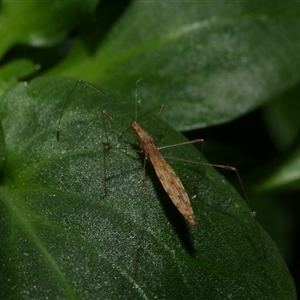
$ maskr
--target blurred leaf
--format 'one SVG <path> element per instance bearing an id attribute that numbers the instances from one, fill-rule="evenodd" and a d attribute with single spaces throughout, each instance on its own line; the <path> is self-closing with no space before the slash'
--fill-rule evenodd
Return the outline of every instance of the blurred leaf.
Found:
<path id="1" fill-rule="evenodd" d="M 274 160 L 262 167 L 257 170 L 253 170 L 249 176 L 248 181 L 252 183 L 253 187 L 250 189 L 257 193 L 262 193 L 267 192 L 276 193 L 280 190 L 292 191 L 293 190 L 300 190 L 300 135 L 299 135 L 293 146 L 290 149 L 279 156 Z"/>
<path id="2" fill-rule="evenodd" d="M 30 75 L 36 71 L 38 67 L 34 65 L 31 61 L 23 59 L 18 59 L 20 60 L 15 60 L 9 63 L 8 63 L 0 68 L 0 94 L 1 94 L 7 89 L 12 86 L 16 84 L 20 78 L 23 78 Z"/>
<path id="3" fill-rule="evenodd" d="M 68 33 L 86 19 L 90 20 L 99 1 L 77 1 L 77 2 L 66 0 L 30 1 L 11 1 L 3 0 L 1 4 L 0 35 L 0 56 L 1 60 L 0 75 L 0 94 L 8 88 L 27 77 L 32 76 L 38 70 L 40 66 L 45 67 L 47 64 L 47 57 L 42 57 L 37 53 L 37 49 L 41 47 L 48 47 L 63 40 Z M 19 56 L 15 57 L 11 54 L 19 47 L 23 47 Z M 25 45 L 33 47 L 30 49 L 24 50 Z M 28 53 L 32 53 L 35 57 L 30 57 Z M 42 54 L 46 51 L 39 49 Z"/>
<path id="4" fill-rule="evenodd" d="M 67 0 L 33 1 L 13 1 L 5 0 L 1 2 L 1 21 L 0 34 L 1 40 L 0 53 L 0 57 L 13 46 L 17 44 L 26 44 L 38 47 L 52 45 L 60 40 L 84 18 L 87 18 L 94 10 L 99 1 L 78 1 L 76 2 Z"/>
<path id="5" fill-rule="evenodd" d="M 29 298 L 33 299 L 52 298 L 105 299 L 225 299 L 296 299 L 293 282 L 282 259 L 266 233 L 261 229 L 267 260 L 263 256 L 260 241 L 250 213 L 243 200 L 221 176 L 211 168 L 179 161 L 169 160 L 172 167 L 183 183 L 190 197 L 198 224 L 190 228 L 174 207 L 149 164 L 146 169 L 147 185 L 143 180 L 143 156 L 131 150 L 136 149 L 135 138 L 131 132 L 124 132 L 120 140 L 120 149 L 114 148 L 107 153 L 105 162 L 103 148 L 107 143 L 105 136 L 105 127 L 111 145 L 116 145 L 121 132 L 131 124 L 134 107 L 121 97 L 113 101 L 80 84 L 73 93 L 61 119 L 60 140 L 56 140 L 56 126 L 67 95 L 74 85 L 74 81 L 63 78 L 45 78 L 34 81 L 28 85 L 21 84 L 7 92 L 0 103 L 0 116 L 5 136 L 6 159 L 2 169 L 3 179 L 0 186 L 1 258 L 1 299 Z M 167 145 L 184 141 L 183 137 L 159 121 L 153 135 L 158 145 Z M 162 155 L 194 160 L 199 154 L 192 145 L 162 149 Z M 138 121 L 150 132 L 156 118 L 156 113 L 145 116 Z M 108 111 L 116 123 L 107 121 L 104 128 L 101 116 L 102 109 Z M 107 188 L 107 196 L 103 196 L 105 181 Z"/>
<path id="6" fill-rule="evenodd" d="M 299 198 L 291 193 L 280 193 L 274 193 L 252 196 L 251 199 L 251 204 L 252 208 L 255 207 L 255 211 L 257 212 L 256 217 L 263 226 L 277 246 L 287 265 L 292 266 L 295 253 L 295 236 L 297 236 L 299 213 L 298 214 L 297 203 Z"/>
<path id="7" fill-rule="evenodd" d="M 283 94 L 281 94 L 276 97 L 276 101 L 274 101 L 265 107 L 263 111 L 264 118 L 269 130 L 270 135 L 278 148 L 278 149 L 282 151 L 288 149 L 294 142 L 297 137 L 300 133 L 300 121 L 299 117 L 300 105 L 299 97 L 300 91 L 300 83 L 294 87 Z"/>
<path id="8" fill-rule="evenodd" d="M 82 38 L 77 39 L 72 52 L 67 56 L 65 60 L 48 74 L 63 75 L 79 78 L 100 84 L 110 90 L 117 90 L 134 102 L 133 85 L 138 78 L 142 77 L 145 81 L 139 85 L 138 94 L 147 107 L 155 107 L 162 103 L 168 106 L 163 118 L 179 130 L 187 130 L 227 122 L 249 112 L 264 104 L 274 96 L 294 85 L 300 78 L 300 35 L 299 2 L 241 1 L 228 2 L 212 1 L 179 1 L 175 2 L 157 1 L 133 1 L 132 4 L 113 26 L 104 32 L 102 26 L 95 26 L 93 30 L 81 32 Z M 102 20 L 107 14 L 105 9 L 99 11 L 98 20 Z M 104 1 L 110 10 L 116 3 Z M 87 46 L 89 40 L 94 43 L 92 48 Z M 99 30 L 99 36 L 95 38 L 95 30 Z M 98 43 L 95 51 L 95 39 Z"/>
<path id="9" fill-rule="evenodd" d="M 19 59 L 21 60 L 15 60 L 1 67 L 0 72 L 1 79 L 2 78 L 8 77 L 12 74 L 19 74 L 15 77 L 18 78 L 28 76 L 34 71 L 36 71 L 36 67 L 33 66 L 32 62 L 29 61 L 24 59 Z"/>

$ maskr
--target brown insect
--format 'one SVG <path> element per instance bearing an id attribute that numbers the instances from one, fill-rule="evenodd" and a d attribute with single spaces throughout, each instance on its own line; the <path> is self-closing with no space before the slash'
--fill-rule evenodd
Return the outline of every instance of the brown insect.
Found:
<path id="1" fill-rule="evenodd" d="M 178 210 L 183 216 L 190 225 L 196 225 L 196 219 L 188 196 L 180 180 L 172 169 L 165 160 L 159 151 L 159 149 L 171 147 L 176 145 L 167 146 L 165 147 L 159 148 L 155 145 L 154 141 L 150 135 L 135 121 L 134 121 L 128 129 L 131 128 L 137 136 L 141 149 L 145 156 L 145 160 L 150 159 L 153 166 L 157 175 L 165 190 L 171 199 Z M 203 142 L 203 139 L 196 139 L 196 140 L 185 142 L 178 145 L 184 144 L 199 143 Z M 103 115 L 112 121 L 114 121 L 110 114 L 103 110 Z M 111 150 L 111 147 L 108 147 L 108 150 Z M 160 111 L 161 113 L 162 107 L 161 105 Z"/>
<path id="2" fill-rule="evenodd" d="M 138 140 L 146 159 L 150 159 L 157 175 L 165 190 L 178 210 L 190 225 L 196 225 L 196 219 L 188 196 L 179 178 L 165 160 L 159 151 L 159 149 L 171 147 L 176 145 L 174 145 L 158 148 L 155 144 L 151 136 L 135 121 L 130 126 L 137 136 Z M 201 162 L 201 165 L 211 166 L 233 171 L 235 172 L 241 185 L 244 194 L 249 206 L 250 206 L 249 200 L 240 177 L 238 170 L 235 168 L 230 166 Z M 261 235 L 257 224 L 252 213 L 251 214 L 260 240 L 264 259 L 266 257 Z M 177 145 L 197 143 L 202 143 L 204 139 L 196 139 L 196 140 L 185 142 Z M 103 114 L 108 118 L 114 121 L 112 117 L 107 112 L 103 111 Z M 191 162 L 192 161 L 182 160 L 183 161 Z"/>
<path id="3" fill-rule="evenodd" d="M 145 154 L 145 159 L 150 159 L 153 166 L 157 175 L 165 190 L 173 202 L 176 207 L 190 225 L 196 225 L 196 219 L 188 196 L 180 180 L 172 169 L 168 164 L 160 153 L 158 148 L 149 134 L 135 121 L 131 124 L 131 128 L 136 134 L 143 153 Z M 60 122 L 65 108 L 70 96 L 76 87 L 79 82 L 89 87 L 102 95 L 106 97 L 103 93 L 91 85 L 81 80 L 79 80 L 72 89 L 69 95 L 66 100 L 58 123 L 57 130 L 57 140 L 59 140 L 59 132 Z M 109 119 L 114 121 L 112 117 L 106 111 L 102 111 L 103 115 Z M 202 139 L 197 139 L 199 140 L 190 141 L 182 144 L 199 143 L 203 142 Z M 105 150 L 110 150 L 113 148 L 110 146 Z M 105 187 L 105 195 L 106 193 L 106 185 Z M 162 106 L 160 111 L 161 113 Z M 112 99 L 110 99 L 113 103 Z"/>
<path id="4" fill-rule="evenodd" d="M 136 134 L 138 138 L 139 143 L 145 155 L 145 159 L 149 158 L 154 168 L 157 175 L 165 190 L 173 202 L 176 207 L 190 225 L 196 225 L 196 219 L 188 196 L 180 180 L 172 169 L 168 164 L 160 153 L 158 149 L 150 135 L 135 121 L 131 124 L 131 128 Z"/>
<path id="5" fill-rule="evenodd" d="M 175 146 L 175 145 L 158 148 L 151 137 L 135 120 L 130 127 L 137 136 L 142 151 L 145 155 L 145 160 L 150 159 L 157 175 L 164 188 L 176 207 L 190 225 L 196 225 L 196 219 L 188 196 L 180 180 L 172 169 L 165 160 L 159 151 L 159 149 Z M 57 139 L 59 139 L 59 132 L 60 122 L 65 108 L 70 96 L 79 82 L 91 88 L 106 98 L 108 98 L 103 93 L 91 85 L 79 79 L 69 94 L 63 108 L 57 127 Z M 233 167 L 224 165 L 213 164 L 201 162 L 201 165 L 211 166 L 226 169 L 236 173 L 249 206 L 249 201 L 237 169 Z M 180 144 L 202 143 L 204 139 L 197 139 L 192 141 L 186 142 Z M 262 240 L 258 226 L 255 221 L 251 213 L 253 219 L 262 244 Z M 113 118 L 105 111 L 103 111 L 103 115 L 113 121 Z M 106 150 L 111 150 L 113 146 L 108 146 Z M 263 252 L 265 257 L 263 243 L 262 245 Z M 115 104 L 115 103 L 111 98 L 110 100 Z M 106 186 L 105 191 L 106 193 Z"/>

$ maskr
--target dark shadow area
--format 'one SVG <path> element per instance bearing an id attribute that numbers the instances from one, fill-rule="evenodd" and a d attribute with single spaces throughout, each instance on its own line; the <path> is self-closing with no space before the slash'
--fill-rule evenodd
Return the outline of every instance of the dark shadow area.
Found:
<path id="1" fill-rule="evenodd" d="M 89 54 L 92 55 L 97 51 L 98 45 L 102 42 L 106 35 L 124 13 L 129 6 L 132 2 L 132 0 L 116 1 L 106 0 L 102 0 L 99 4 L 96 11 L 95 16 L 92 20 L 90 18 L 85 20 L 78 26 L 78 30 L 77 34 L 83 42 L 87 49 Z"/>
<path id="2" fill-rule="evenodd" d="M 18 60 L 24 59 L 28 60 L 32 62 L 36 65 L 36 71 L 31 75 L 19 78 L 19 80 L 30 80 L 50 69 L 56 65 L 66 57 L 72 48 L 74 40 L 71 38 L 67 38 L 62 41 L 54 46 L 50 47 L 33 47 L 25 45 L 17 45 L 10 49 L 3 57 L 0 62 L 0 66 L 2 67 L 9 63 L 13 63 Z"/>
<path id="3" fill-rule="evenodd" d="M 223 164 L 232 166 L 238 169 L 240 173 L 249 168 L 253 168 L 255 165 L 259 165 L 275 158 L 278 153 L 270 137 L 263 120 L 260 111 L 256 111 L 243 117 L 226 124 L 222 124 L 218 126 L 185 132 L 182 133 L 190 140 L 193 140 L 199 138 L 204 139 L 203 155 L 212 163 Z M 234 172 L 223 171 L 218 169 L 225 177 L 235 176 Z M 222 153 L 218 150 L 222 149 Z"/>
<path id="4" fill-rule="evenodd" d="M 3 170 L 0 170 L 0 186 L 3 186 L 4 180 L 4 174 Z"/>
<path id="5" fill-rule="evenodd" d="M 267 206 L 270 209 L 262 211 L 261 204 L 256 204 L 258 208 L 257 211 L 259 212 L 258 217 L 259 221 L 274 241 L 277 246 L 279 251 L 281 251 L 295 284 L 297 294 L 300 295 L 300 259 L 299 255 L 300 251 L 300 221 L 299 217 L 300 211 L 300 205 L 299 201 L 300 197 L 300 193 L 296 191 L 294 192 L 278 192 L 274 195 L 270 195 L 268 201 L 271 201 L 271 205 Z"/>

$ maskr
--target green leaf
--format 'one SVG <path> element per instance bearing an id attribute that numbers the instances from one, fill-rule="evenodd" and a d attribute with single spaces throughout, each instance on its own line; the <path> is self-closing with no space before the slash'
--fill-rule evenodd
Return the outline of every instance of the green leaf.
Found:
<path id="1" fill-rule="evenodd" d="M 7 89 L 12 86 L 16 84 L 20 78 L 23 78 L 32 74 L 36 71 L 38 67 L 33 64 L 34 63 L 29 60 L 24 59 L 21 59 L 17 60 L 13 60 L 13 61 L 6 64 L 0 68 L 0 94 L 1 94 Z"/>
<path id="2" fill-rule="evenodd" d="M 9 49 L 17 44 L 25 44 L 39 47 L 52 45 L 62 39 L 73 27 L 78 24 L 80 20 L 88 17 L 95 8 L 98 2 L 99 1 L 79 1 L 75 2 L 66 0 L 37 1 L 10 1 L 4 0 L 1 4 L 1 20 L 0 35 L 1 39 L 0 58 Z"/>
<path id="3" fill-rule="evenodd" d="M 263 111 L 263 115 L 271 137 L 274 142 L 279 150 L 284 150 L 293 144 L 297 138 L 298 134 L 299 134 L 300 122 L 299 118 L 300 104 L 299 100 L 300 86 L 298 83 L 296 86 L 289 90 L 285 93 L 281 94 L 276 97 L 276 101 L 274 101 L 265 107 Z"/>
<path id="4" fill-rule="evenodd" d="M 284 191 L 299 191 L 300 187 L 300 139 L 298 135 L 298 138 L 290 149 L 284 153 L 280 155 L 274 160 L 264 166 L 259 168 L 258 170 L 254 170 L 249 174 L 248 181 L 253 183 L 251 189 L 252 189 L 254 193 L 263 193 L 267 192 L 272 193 L 278 193 L 279 190 Z"/>
<path id="5" fill-rule="evenodd" d="M 141 76 L 145 82 L 139 86 L 139 95 L 146 103 L 147 107 L 154 107 L 163 103 L 170 108 L 162 117 L 179 130 L 198 128 L 227 122 L 261 106 L 278 94 L 293 86 L 300 79 L 300 35 L 299 2 L 276 2 L 262 1 L 258 3 L 251 1 L 179 1 L 175 2 L 157 1 L 132 1 L 131 6 L 103 33 L 102 23 L 82 31 L 71 52 L 61 64 L 47 74 L 62 75 L 78 78 L 100 84 L 110 90 L 116 90 L 132 99 L 132 85 Z M 99 12 L 98 20 L 102 21 L 108 14 L 104 8 Z M 120 4 L 110 2 L 108 10 L 116 17 L 116 9 L 110 8 Z M 94 47 L 88 47 L 88 40 Z"/>
<path id="6" fill-rule="evenodd" d="M 15 84 L 19 81 L 34 75 L 40 67 L 45 68 L 48 64 L 49 58 L 45 54 L 46 50 L 40 48 L 52 46 L 62 41 L 71 30 L 86 19 L 90 20 L 98 1 L 78 1 L 76 2 L 67 0 L 29 1 L 9 1 L 5 0 L 1 2 L 0 45 L 0 56 L 1 60 L 0 75 L 0 94 L 8 88 Z M 51 49 L 53 58 L 53 52 L 57 51 L 61 52 L 67 48 L 65 42 L 64 47 L 58 47 L 58 49 Z"/>
<path id="7" fill-rule="evenodd" d="M 161 151 L 164 156 L 190 160 L 194 163 L 172 160 L 167 160 L 181 180 L 190 197 L 197 220 L 197 226 L 189 227 L 175 208 L 148 162 L 144 178 L 143 155 L 137 151 L 135 135 L 128 128 L 134 118 L 134 107 L 122 97 L 112 99 L 98 93 L 84 85 L 78 84 L 67 104 L 60 123 L 60 139 L 56 141 L 56 127 L 66 99 L 75 82 L 64 78 L 44 78 L 32 82 L 28 85 L 21 84 L 10 90 L 2 97 L 0 105 L 0 116 L 5 137 L 5 162 L 2 169 L 2 179 L 0 188 L 1 210 L 1 299 L 27 298 L 110 299 L 225 299 L 296 299 L 293 282 L 285 265 L 273 243 L 264 231 L 260 228 L 266 259 L 263 255 L 259 236 L 249 210 L 237 192 L 212 168 L 198 165 L 195 159 L 200 155 L 192 145 L 167 148 Z M 157 114 L 150 113 L 140 118 L 139 122 L 153 137 L 158 145 L 164 146 L 185 141 L 183 137 L 159 121 L 155 127 Z M 115 121 L 102 120 L 102 110 L 107 111 Z M 110 151 L 102 151 L 107 144 L 115 146 Z M 139 105 L 137 114 L 144 115 Z M 103 195 L 106 183 L 107 195 Z"/>

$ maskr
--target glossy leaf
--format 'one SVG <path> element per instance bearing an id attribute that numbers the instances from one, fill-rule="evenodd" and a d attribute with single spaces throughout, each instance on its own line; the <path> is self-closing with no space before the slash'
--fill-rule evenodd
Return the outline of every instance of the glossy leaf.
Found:
<path id="1" fill-rule="evenodd" d="M 34 75 L 40 68 L 47 65 L 49 58 L 42 55 L 46 51 L 41 47 L 48 47 L 53 46 L 63 41 L 68 33 L 86 19 L 91 19 L 98 2 L 99 1 L 77 1 L 77 2 L 65 0 L 31 1 L 11 1 L 1 0 L 0 53 L 1 62 L 0 69 L 0 94 L 9 87 L 15 84 L 20 80 Z M 21 50 L 18 53 L 18 46 Z M 62 52 L 62 46 L 59 51 Z"/>
<path id="2" fill-rule="evenodd" d="M 266 233 L 260 228 L 266 259 L 263 254 L 259 237 L 249 210 L 243 200 L 229 184 L 212 168 L 198 165 L 196 160 L 199 154 L 192 145 L 167 148 L 162 151 L 163 155 L 194 161 L 190 163 L 169 159 L 170 164 L 182 181 L 190 197 L 198 223 L 192 227 L 188 226 L 177 211 L 164 191 L 151 166 L 147 162 L 145 178 L 143 169 L 144 155 L 133 150 L 138 150 L 133 133 L 126 130 L 134 118 L 134 109 L 124 98 L 103 96 L 81 84 L 77 86 L 65 108 L 59 130 L 59 141 L 56 140 L 56 127 L 66 99 L 75 82 L 64 78 L 37 79 L 28 85 L 21 84 L 9 91 L 1 98 L 0 115 L 5 138 L 5 162 L 2 168 L 2 179 L 0 188 L 1 218 L 1 299 L 27 298 L 140 299 L 295 299 L 293 282 L 282 259 Z M 158 145 L 168 145 L 184 141 L 183 137 L 159 121 L 152 134 Z M 138 120 L 149 132 L 153 130 L 157 115 L 149 112 Z M 102 110 L 107 111 L 115 121 L 102 120 Z M 103 151 L 104 147 L 112 145 L 111 151 Z M 138 114 L 143 116 L 142 105 L 138 109 Z M 106 184 L 107 196 L 103 195 Z"/>
<path id="3" fill-rule="evenodd" d="M 19 2 L 5 0 L 1 2 L 1 28 L 0 32 L 1 38 L 0 57 L 2 57 L 5 52 L 13 46 L 21 43 L 40 47 L 45 46 L 49 46 L 63 38 L 74 25 L 79 23 L 82 17 L 84 18 L 94 10 L 98 2 L 99 1 L 78 1 L 75 3 L 71 1 L 65 0 L 58 1 L 52 0 L 46 2 L 42 1 L 17 1 Z"/>
<path id="4" fill-rule="evenodd" d="M 300 78 L 300 43 L 299 2 L 264 2 L 242 1 L 238 2 L 190 1 L 167 2 L 163 1 L 133 1 L 130 6 L 109 29 L 103 33 L 102 23 L 82 33 L 82 37 L 77 39 L 73 49 L 66 59 L 47 74 L 64 75 L 74 77 L 100 84 L 110 90 L 116 90 L 132 99 L 132 87 L 137 79 L 141 77 L 145 79 L 139 88 L 139 93 L 148 108 L 163 104 L 167 105 L 169 109 L 162 118 L 179 130 L 187 130 L 227 122 L 261 106 L 278 94 L 293 86 Z M 108 15 L 105 9 L 97 15 L 100 21 Z M 94 47 L 88 47 L 88 40 Z"/>
<path id="5" fill-rule="evenodd" d="M 0 68 L 0 95 L 6 90 L 10 87 L 16 84 L 20 78 L 25 78 L 23 77 L 29 76 L 36 71 L 38 67 L 34 65 L 31 61 L 23 59 L 19 59 L 21 60 L 15 60 L 11 62 L 6 64 Z"/>
<path id="6" fill-rule="evenodd" d="M 300 150 L 299 137 L 295 143 L 294 147 L 285 153 L 279 156 L 276 160 L 269 163 L 262 167 L 258 171 L 253 169 L 253 174 L 249 177 L 249 181 L 254 182 L 252 188 L 255 193 L 266 193 L 264 192 L 275 193 L 279 190 L 284 191 L 294 191 L 300 189 Z"/>
<path id="7" fill-rule="evenodd" d="M 278 95 L 275 101 L 266 106 L 263 111 L 264 119 L 269 131 L 271 137 L 274 142 L 279 150 L 282 151 L 286 149 L 291 146 L 296 140 L 299 133 L 300 123 L 299 117 L 300 105 L 299 98 L 300 88 L 299 84 L 294 87 L 290 89 L 285 93 Z"/>

